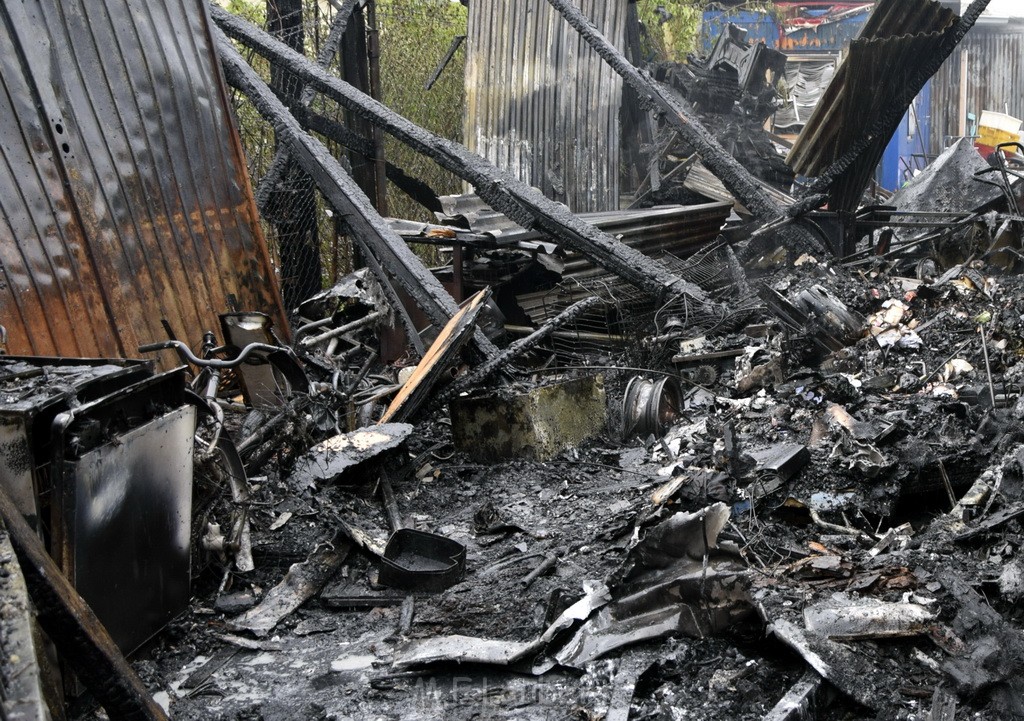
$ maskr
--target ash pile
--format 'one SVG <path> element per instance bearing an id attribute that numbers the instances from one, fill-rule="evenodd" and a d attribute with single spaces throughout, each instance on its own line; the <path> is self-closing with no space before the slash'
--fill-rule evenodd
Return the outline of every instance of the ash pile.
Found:
<path id="1" fill-rule="evenodd" d="M 649 74 L 626 61 L 569 0 L 548 1 L 653 109 L 647 178 L 627 210 L 576 214 L 468 150 L 414 125 L 237 16 L 211 6 L 212 30 L 226 79 L 278 132 L 277 165 L 306 172 L 361 250 L 366 266 L 289 309 L 287 329 L 262 312 L 224 312 L 216 328 L 139 347 L 176 369 L 158 373 L 153 362 L 0 357 L 0 459 L 9 479 L 0 495 L 0 577 L 11 600 L 0 672 L 25 708 L 58 707 L 65 718 L 287 719 L 403 718 L 806 719 L 1003 719 L 1024 717 L 1024 335 L 1023 185 L 1009 145 L 985 160 L 968 140 L 956 143 L 881 206 L 868 191 L 868 175 L 913 97 L 975 21 L 985 1 L 964 12 L 895 13 L 896 2 L 880 2 L 861 39 L 872 53 L 929 49 L 899 82 L 871 76 L 877 65 L 852 60 L 785 160 L 762 124 L 776 104 L 780 58 L 728 28 L 709 57 Z M 432 198 L 436 223 L 383 218 L 343 165 L 240 56 L 236 42 L 461 177 L 476 193 Z M 434 246 L 444 267 L 428 270 L 412 245 Z M 61 694 L 46 686 L 53 671 L 66 677 Z M 49 641 L 34 640 L 32 607 Z M 878 102 L 857 104 L 868 82 Z"/>

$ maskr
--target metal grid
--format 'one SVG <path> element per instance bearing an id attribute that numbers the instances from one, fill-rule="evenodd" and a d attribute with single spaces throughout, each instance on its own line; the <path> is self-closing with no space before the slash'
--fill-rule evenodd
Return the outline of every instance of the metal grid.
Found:
<path id="1" fill-rule="evenodd" d="M 610 275 L 566 280 L 549 290 L 517 297 L 519 304 L 535 324 L 543 323 L 585 297 L 596 296 L 606 301 L 552 335 L 552 348 L 562 361 L 573 362 L 595 357 L 654 362 L 661 356 L 669 354 L 665 340 L 677 331 L 684 337 L 730 332 L 746 321 L 761 304 L 755 296 L 734 283 L 720 244 L 715 244 L 685 259 L 666 253 L 658 259 L 681 277 L 702 287 L 715 302 L 714 307 L 700 307 L 683 294 L 657 304 L 631 286 Z"/>
<path id="2" fill-rule="evenodd" d="M 293 310 L 302 300 L 331 285 L 359 263 L 339 221 L 340 216 L 304 173 L 290 167 L 272 187 L 260 185 L 273 163 L 276 147 L 273 129 L 240 93 L 231 92 L 252 186 L 260 206 L 262 225 L 281 284 L 287 311 Z M 413 4 L 399 0 L 375 0 L 376 21 L 379 32 L 382 102 L 426 128 L 452 140 L 461 140 L 464 61 L 465 51 L 459 47 L 429 89 L 425 86 L 447 55 L 454 38 L 465 33 L 466 8 L 448 0 L 422 0 Z M 293 46 L 301 46 L 308 58 L 317 59 L 343 4 L 275 0 L 281 24 L 290 28 Z M 389 138 L 384 139 L 384 155 L 388 162 L 423 181 L 439 194 L 461 192 L 461 182 L 453 175 Z M 367 128 L 334 103 L 316 94 L 305 112 L 321 125 L 330 124 L 359 133 L 366 143 L 372 142 Z M 385 206 L 388 215 L 425 221 L 434 219 L 429 212 L 388 181 Z M 241 52 L 267 82 L 297 99 L 301 94 L 291 78 L 278 78 L 264 59 L 242 47 Z M 316 134 L 350 168 L 356 178 L 377 160 L 350 151 L 327 136 Z M 228 8 L 261 27 L 267 28 L 267 5 L 233 2 Z M 326 67 L 345 78 L 344 63 L 353 61 L 344 41 L 340 53 Z M 372 32 L 362 20 L 351 18 L 348 26 Z M 434 248 L 421 248 L 428 262 L 437 260 Z M 301 5 L 301 22 L 296 26 L 295 5 Z M 368 36 L 366 46 L 374 47 Z"/>

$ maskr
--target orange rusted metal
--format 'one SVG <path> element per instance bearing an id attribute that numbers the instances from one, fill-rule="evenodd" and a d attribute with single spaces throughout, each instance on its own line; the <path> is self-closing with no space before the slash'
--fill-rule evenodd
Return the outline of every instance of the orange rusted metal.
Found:
<path id="1" fill-rule="evenodd" d="M 160 320 L 165 318 L 179 339 L 196 340 L 204 329 L 218 330 L 217 314 L 231 309 L 268 312 L 283 333 L 287 331 L 278 285 L 259 223 L 242 151 L 212 40 L 203 0 L 42 0 L 34 3 L 3 3 L 0 7 L 0 286 L 0 322 L 8 329 L 11 353 L 69 356 L 137 356 L 136 346 L 167 337 Z M 161 360 L 173 364 L 170 353 Z"/>

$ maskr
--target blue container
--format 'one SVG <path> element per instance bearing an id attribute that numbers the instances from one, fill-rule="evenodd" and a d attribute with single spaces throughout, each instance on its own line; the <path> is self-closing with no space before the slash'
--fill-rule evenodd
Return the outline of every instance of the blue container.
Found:
<path id="1" fill-rule="evenodd" d="M 777 48 L 779 44 L 780 32 L 780 27 L 770 15 L 758 12 L 745 11 L 708 10 L 704 12 L 701 36 L 701 43 L 702 55 L 707 56 L 712 52 L 716 41 L 720 35 L 730 23 L 747 30 L 747 39 L 753 43 L 764 42 L 769 48 Z"/>
<path id="2" fill-rule="evenodd" d="M 927 154 L 931 145 L 931 80 L 914 100 L 912 108 L 904 117 L 886 149 L 875 176 L 881 187 L 894 192 L 902 187 L 913 175 L 915 171 L 923 170 L 933 158 Z"/>

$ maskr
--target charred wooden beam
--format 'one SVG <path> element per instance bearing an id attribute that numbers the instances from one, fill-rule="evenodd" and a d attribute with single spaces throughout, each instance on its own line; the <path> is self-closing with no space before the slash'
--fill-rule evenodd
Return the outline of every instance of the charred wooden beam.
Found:
<path id="1" fill-rule="evenodd" d="M 436 278 L 374 209 L 369 199 L 322 143 L 303 130 L 295 118 L 242 57 L 223 33 L 214 29 L 215 40 L 227 81 L 250 99 L 257 111 L 273 125 L 278 138 L 288 147 L 294 161 L 311 177 L 334 208 L 341 214 L 353 237 L 367 255 L 372 257 L 413 299 L 433 324 L 441 328 L 459 311 L 456 303 Z M 498 349 L 477 329 L 474 338 L 477 350 L 486 358 L 496 354 Z"/>
<path id="2" fill-rule="evenodd" d="M 212 4 L 211 14 L 216 24 L 228 35 L 299 77 L 310 86 L 379 127 L 397 139 L 473 185 L 479 196 L 493 208 L 526 228 L 538 227 L 601 266 L 655 297 L 679 292 L 703 304 L 708 297 L 699 287 L 670 272 L 662 265 L 581 220 L 563 206 L 547 198 L 536 189 L 498 168 L 459 144 L 440 137 L 420 127 L 325 71 L 250 23 Z"/>
<path id="3" fill-rule="evenodd" d="M 38 536 L 29 526 L 4 490 L 0 487 L 0 517 L 9 534 L 41 626 L 80 680 L 93 694 L 111 718 L 145 721 L 168 721 L 165 712 L 154 700 L 91 609 L 67 580 L 45 550 Z"/>
<path id="4" fill-rule="evenodd" d="M 723 148 L 714 137 L 684 105 L 646 72 L 636 67 L 613 45 L 604 36 L 571 0 L 547 0 L 559 13 L 637 94 L 643 104 L 659 113 L 695 151 L 703 163 L 756 218 L 767 223 L 786 217 L 788 211 L 764 191 L 762 182 L 757 179 Z M 821 249 L 822 245 L 815 235 L 798 226 L 787 226 L 779 229 L 779 234 L 814 249 Z"/>
<path id="5" fill-rule="evenodd" d="M 600 298 L 593 296 L 577 302 L 547 322 L 528 336 L 512 343 L 497 355 L 476 367 L 441 393 L 435 401 L 435 405 L 440 406 L 462 393 L 480 384 L 521 356 L 536 347 L 556 330 L 567 323 L 574 321 L 589 310 L 602 302 Z"/>
<path id="6" fill-rule="evenodd" d="M 762 184 L 722 147 L 696 117 L 648 74 L 635 66 L 616 48 L 604 36 L 571 0 L 549 0 L 550 3 L 581 36 L 640 97 L 642 102 L 662 114 L 665 119 L 695 151 L 703 162 L 739 201 L 761 220 L 772 220 L 782 216 L 785 210 L 763 191 Z"/>

